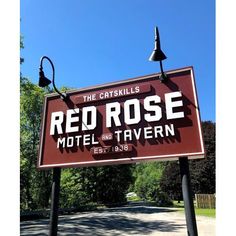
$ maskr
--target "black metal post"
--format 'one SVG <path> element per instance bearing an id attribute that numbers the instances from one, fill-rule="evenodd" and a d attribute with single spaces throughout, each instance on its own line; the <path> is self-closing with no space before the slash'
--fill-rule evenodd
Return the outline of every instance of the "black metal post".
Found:
<path id="1" fill-rule="evenodd" d="M 194 205 L 192 195 L 191 183 L 190 179 L 189 166 L 188 161 L 188 157 L 182 157 L 180 158 L 179 159 L 180 169 L 182 188 L 182 190 L 184 202 L 185 212 L 187 227 L 188 236 L 196 236 L 198 235 L 197 228 L 195 213 L 194 209 Z"/>
<path id="2" fill-rule="evenodd" d="M 164 73 L 163 68 L 162 61 L 160 61 L 161 74 L 159 78 L 161 82 L 162 82 L 166 81 L 167 77 L 168 76 Z"/>
<path id="3" fill-rule="evenodd" d="M 49 236 L 57 236 L 58 223 L 58 219 L 59 201 L 60 187 L 60 183 L 61 169 L 59 168 L 54 168 L 53 171 L 53 181 L 52 185 L 51 202 L 51 206 L 50 219 L 49 232 Z"/>

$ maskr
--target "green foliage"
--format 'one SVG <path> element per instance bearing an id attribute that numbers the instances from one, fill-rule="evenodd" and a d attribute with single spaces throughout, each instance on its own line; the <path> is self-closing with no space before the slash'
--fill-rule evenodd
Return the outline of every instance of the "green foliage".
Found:
<path id="1" fill-rule="evenodd" d="M 79 171 L 79 169 L 64 169 L 62 172 L 61 178 L 61 182 L 60 201 L 60 206 L 63 208 L 73 207 L 77 207 L 86 203 L 87 203 L 88 200 L 85 192 L 83 191 L 81 181 L 81 175 Z"/>
<path id="2" fill-rule="evenodd" d="M 134 192 L 141 198 L 147 200 L 157 201 L 158 197 L 160 193 L 160 178 L 161 178 L 164 167 L 164 163 L 160 162 L 149 162 L 147 163 L 141 163 L 137 164 L 134 173 L 135 180 L 134 187 Z"/>
<path id="3" fill-rule="evenodd" d="M 23 209 L 27 208 L 31 209 L 47 207 L 50 194 L 50 184 L 51 174 L 49 171 L 41 172 L 36 171 L 36 164 L 38 151 L 37 149 L 39 142 L 39 133 L 41 118 L 41 111 L 43 102 L 43 98 L 46 92 L 46 91 L 40 88 L 32 83 L 26 78 L 21 77 L 20 80 L 20 148 L 20 186 L 21 208 Z"/>
<path id="4" fill-rule="evenodd" d="M 173 206 L 176 208 L 183 208 L 184 210 L 184 202 L 183 201 L 179 201 L 173 200 Z"/>
<path id="5" fill-rule="evenodd" d="M 203 136 L 206 153 L 206 158 L 202 160 L 194 160 L 190 161 L 191 180 L 194 192 L 195 193 L 203 193 L 214 194 L 216 190 L 215 187 L 215 177 L 216 179 L 215 172 L 215 123 L 214 123 L 210 121 L 205 121 L 207 122 L 202 122 Z"/>
<path id="6" fill-rule="evenodd" d="M 128 199 L 126 200 L 134 202 L 137 201 L 141 201 L 140 197 L 138 196 L 130 196 L 126 198 Z"/>
<path id="7" fill-rule="evenodd" d="M 202 122 L 203 136 L 205 146 L 206 154 L 206 158 L 199 160 L 190 160 L 189 163 L 190 172 L 192 189 L 193 190 L 193 194 L 198 193 L 215 193 L 215 123 L 210 121 Z M 182 199 L 182 195 L 180 173 L 179 166 L 178 162 L 169 162 L 166 166 L 161 179 L 160 183 L 162 191 L 167 193 L 172 199 L 178 200 Z"/>
<path id="8" fill-rule="evenodd" d="M 171 199 L 180 200 L 182 199 L 182 195 L 181 182 L 179 165 L 177 161 L 170 161 L 172 162 L 167 162 L 166 166 L 163 172 L 163 174 L 160 181 L 160 187 L 163 192 L 167 193 L 167 194 Z"/>
<path id="9" fill-rule="evenodd" d="M 173 206 L 173 203 L 171 199 L 167 193 L 160 191 L 158 194 L 156 201 L 159 207 L 160 206 L 164 206 L 168 207 L 169 206 Z"/>
<path id="10" fill-rule="evenodd" d="M 117 166 L 91 167 L 75 169 L 71 169 L 63 170 L 62 174 L 61 183 L 61 207 L 76 207 L 93 202 L 95 203 L 110 204 L 125 202 L 126 200 L 126 193 L 132 180 L 131 165 L 119 165 Z"/>
<path id="11" fill-rule="evenodd" d="M 108 166 L 100 167 L 98 168 L 97 179 L 97 187 L 96 185 L 97 193 L 97 201 L 105 204 L 116 203 L 126 202 L 126 194 L 132 181 L 132 171 L 131 173 L 132 168 L 131 165 L 118 165 L 114 166 Z"/>

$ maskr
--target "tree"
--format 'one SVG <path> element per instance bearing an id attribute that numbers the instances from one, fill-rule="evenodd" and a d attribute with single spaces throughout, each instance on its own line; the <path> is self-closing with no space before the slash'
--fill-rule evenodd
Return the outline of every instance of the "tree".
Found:
<path id="1" fill-rule="evenodd" d="M 171 161 L 173 162 L 168 162 L 163 172 L 160 182 L 160 186 L 161 190 L 167 194 L 171 199 L 180 200 L 182 199 L 182 192 L 181 185 L 180 170 L 179 165 L 177 161 Z"/>
<path id="2" fill-rule="evenodd" d="M 206 122 L 202 122 L 203 136 L 206 154 L 206 158 L 202 160 L 194 160 L 190 161 L 190 170 L 192 181 L 192 186 L 195 194 L 196 193 L 207 193 L 211 194 L 215 193 L 216 189 L 215 184 L 215 177 L 216 179 L 215 172 L 215 123 L 214 123 L 210 121 L 204 121 Z"/>
<path id="3" fill-rule="evenodd" d="M 41 119 L 41 111 L 43 103 L 43 99 L 46 91 L 42 89 L 35 85 L 26 78 L 21 77 L 20 82 L 20 166 L 21 170 L 20 172 L 21 176 L 20 180 L 21 186 L 21 208 L 28 208 L 47 207 L 50 194 L 50 183 L 51 175 L 50 171 L 45 171 L 39 172 L 36 168 L 38 151 L 39 139 L 39 134 Z"/>
<path id="4" fill-rule="evenodd" d="M 126 194 L 133 179 L 132 178 L 132 166 L 127 164 L 125 165 L 121 165 L 109 166 L 99 167 L 96 175 L 97 179 L 96 186 L 96 190 L 97 202 L 100 202 L 105 204 L 126 202 Z"/>
<path id="5" fill-rule="evenodd" d="M 60 207 L 64 208 L 73 207 L 78 207 L 85 204 L 90 202 L 90 200 L 87 195 L 87 194 L 83 189 L 83 187 L 81 181 L 82 180 L 81 169 L 77 168 L 72 168 L 74 169 L 65 169 L 62 171 L 61 180 L 60 201 Z"/>
<path id="6" fill-rule="evenodd" d="M 135 177 L 134 190 L 137 194 L 137 195 L 143 199 L 156 201 L 161 192 L 160 187 L 160 181 L 164 167 L 165 164 L 160 162 L 149 162 L 147 163 L 141 163 L 137 164 L 135 170 L 134 175 Z"/>
<path id="7" fill-rule="evenodd" d="M 190 160 L 189 163 L 191 181 L 193 193 L 215 193 L 215 123 L 210 121 L 202 122 L 203 136 L 205 147 L 206 155 L 206 159 L 196 160 Z M 161 189 L 169 195 L 173 199 L 178 199 L 182 198 L 181 187 L 180 173 L 179 166 L 178 162 L 170 162 L 166 167 L 163 172 L 161 180 Z"/>
<path id="8" fill-rule="evenodd" d="M 126 194 L 132 179 L 131 165 L 118 165 L 114 166 L 94 167 L 86 167 L 75 169 L 71 169 L 63 170 L 62 174 L 61 189 L 61 206 L 66 207 L 78 207 L 81 205 L 88 203 L 99 203 L 106 204 L 121 203 L 126 201 Z"/>
<path id="9" fill-rule="evenodd" d="M 36 170 L 36 163 L 38 151 L 39 138 L 39 134 L 41 119 L 41 113 L 43 102 L 44 95 L 49 92 L 49 88 L 43 89 L 40 88 L 34 84 L 28 79 L 24 77 L 20 73 L 20 203 L 21 209 L 26 209 L 43 208 L 48 206 L 49 197 L 50 195 L 51 175 L 51 171 L 44 171 L 40 172 Z M 23 38 L 21 35 L 20 42 L 20 49 L 24 48 L 23 42 Z M 21 56 L 20 61 L 21 65 L 24 61 L 24 60 Z"/>

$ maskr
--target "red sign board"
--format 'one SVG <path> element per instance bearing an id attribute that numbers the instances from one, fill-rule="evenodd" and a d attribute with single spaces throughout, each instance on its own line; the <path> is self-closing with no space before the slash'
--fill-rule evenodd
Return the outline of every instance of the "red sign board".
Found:
<path id="1" fill-rule="evenodd" d="M 189 67 L 180 69 L 167 72 L 168 78 L 166 82 L 160 82 L 158 73 L 141 77 L 84 89 L 68 92 L 69 100 L 65 102 L 56 94 L 47 95 L 45 98 L 43 116 L 41 128 L 41 134 L 38 163 L 38 168 L 68 167 L 89 166 L 132 163 L 148 160 L 175 160 L 181 157 L 186 156 L 197 159 L 204 157 L 204 150 L 199 111 L 193 71 L 193 67 Z"/>

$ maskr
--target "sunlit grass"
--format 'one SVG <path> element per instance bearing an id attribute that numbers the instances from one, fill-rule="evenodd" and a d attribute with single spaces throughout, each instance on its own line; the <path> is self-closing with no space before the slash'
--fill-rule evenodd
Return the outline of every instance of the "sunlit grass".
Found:
<path id="1" fill-rule="evenodd" d="M 195 208 L 195 214 L 198 215 L 210 217 L 214 217 L 215 218 L 216 213 L 216 209 L 205 209 Z"/>
<path id="2" fill-rule="evenodd" d="M 215 218 L 216 213 L 216 209 L 206 209 L 196 208 L 195 206 L 195 214 L 201 216 L 213 217 Z M 184 213 L 184 205 L 183 201 L 181 201 L 178 203 L 177 201 L 173 201 L 174 205 L 174 207 L 179 208 L 179 211 L 183 211 Z"/>

